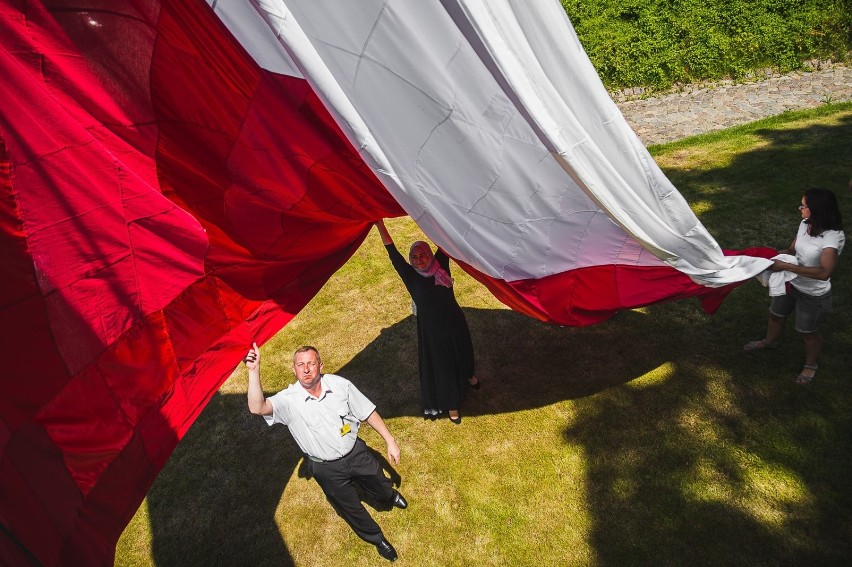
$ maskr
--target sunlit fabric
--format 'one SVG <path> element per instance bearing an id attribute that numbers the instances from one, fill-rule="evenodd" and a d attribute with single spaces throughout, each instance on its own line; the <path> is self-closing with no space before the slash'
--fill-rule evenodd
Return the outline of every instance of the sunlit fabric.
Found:
<path id="1" fill-rule="evenodd" d="M 524 3 L 424 1 L 294 2 L 110 1 L 0 2 L 0 271 L 0 331 L 6 363 L 0 399 L 0 564 L 109 565 L 117 539 L 181 437 L 254 341 L 262 343 L 290 321 L 358 247 L 376 219 L 406 214 L 507 305 L 536 318 L 569 325 L 589 325 L 621 309 L 696 295 L 711 311 L 732 286 L 763 270 L 766 261 L 724 255 L 626 126 L 597 80 L 557 1 Z"/>
<path id="2" fill-rule="evenodd" d="M 724 254 L 644 148 L 608 95 L 582 49 L 560 3 L 554 1 L 452 0 L 341 3 L 328 0 L 260 0 L 251 3 L 213 2 L 217 14 L 260 65 L 271 71 L 305 77 L 388 190 L 428 235 L 507 304 L 545 320 L 568 325 L 589 325 L 609 317 L 614 309 L 693 295 L 719 296 L 702 286 L 721 286 L 742 281 L 766 268 L 766 260 Z M 608 283 L 602 294 L 619 293 L 615 301 L 577 303 L 575 279 Z M 673 276 L 670 265 L 687 277 Z"/>

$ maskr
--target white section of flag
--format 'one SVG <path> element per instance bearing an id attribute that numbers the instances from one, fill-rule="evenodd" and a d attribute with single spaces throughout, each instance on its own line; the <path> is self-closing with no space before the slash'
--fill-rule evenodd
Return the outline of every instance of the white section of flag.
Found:
<path id="1" fill-rule="evenodd" d="M 744 280 L 765 269 L 767 260 L 740 256 L 727 257 L 650 156 L 609 97 L 582 48 L 562 6 L 554 0 L 360 0 L 352 3 L 327 0 L 253 0 L 252 2 L 212 2 L 215 11 L 263 68 L 306 78 L 355 147 L 402 206 L 436 244 L 486 275 L 508 281 L 540 278 L 578 268 L 610 264 L 657 265 L 663 260 L 704 285 L 717 286 Z"/>

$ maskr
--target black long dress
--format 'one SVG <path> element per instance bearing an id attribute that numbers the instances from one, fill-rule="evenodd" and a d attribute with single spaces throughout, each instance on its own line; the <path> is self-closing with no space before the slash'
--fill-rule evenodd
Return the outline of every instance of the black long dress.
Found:
<path id="1" fill-rule="evenodd" d="M 391 262 L 404 283 L 416 306 L 417 319 L 419 374 L 421 386 L 421 402 L 423 411 L 458 409 L 467 392 L 469 378 L 473 377 L 475 364 L 472 342 L 466 319 L 454 296 L 453 289 L 436 284 L 434 276 L 426 277 L 419 274 L 402 256 L 394 245 L 386 245 Z M 439 249 L 435 254 L 436 261 L 449 274 L 449 257 Z"/>

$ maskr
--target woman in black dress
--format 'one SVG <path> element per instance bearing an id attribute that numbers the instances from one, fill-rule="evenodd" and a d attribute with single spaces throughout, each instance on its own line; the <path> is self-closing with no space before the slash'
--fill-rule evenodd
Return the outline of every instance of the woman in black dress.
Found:
<path id="1" fill-rule="evenodd" d="M 440 249 L 434 255 L 428 244 L 419 240 L 412 245 L 407 263 L 397 249 L 383 222 L 379 221 L 376 225 L 394 267 L 404 283 L 414 302 L 417 322 L 419 371 L 421 387 L 421 400 L 424 417 L 433 419 L 445 410 L 453 423 L 460 423 L 459 407 L 469 386 L 479 390 L 480 384 L 474 374 L 474 354 L 469 330 L 465 317 L 454 296 L 448 256 Z"/>

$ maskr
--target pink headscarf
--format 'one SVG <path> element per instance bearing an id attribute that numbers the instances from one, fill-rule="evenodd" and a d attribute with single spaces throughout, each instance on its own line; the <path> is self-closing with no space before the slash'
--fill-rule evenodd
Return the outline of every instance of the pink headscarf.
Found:
<path id="1" fill-rule="evenodd" d="M 411 246 L 409 252 L 409 262 L 413 264 L 411 261 L 413 254 L 418 250 L 426 253 L 430 260 L 426 268 L 421 270 L 421 269 L 414 268 L 419 274 L 425 277 L 429 277 L 434 276 L 436 284 L 449 288 L 453 287 L 454 279 L 438 264 L 430 247 L 425 241 L 416 241 Z"/>

